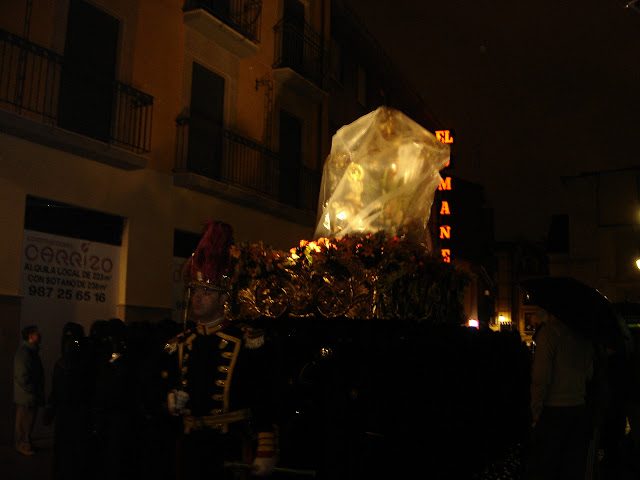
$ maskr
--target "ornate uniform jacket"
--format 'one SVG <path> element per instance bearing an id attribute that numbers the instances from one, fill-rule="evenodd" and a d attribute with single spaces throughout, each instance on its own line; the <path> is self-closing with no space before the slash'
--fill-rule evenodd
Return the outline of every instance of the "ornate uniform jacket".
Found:
<path id="1" fill-rule="evenodd" d="M 272 350 L 269 345 L 264 344 L 263 338 L 245 340 L 241 330 L 225 324 L 213 326 L 202 326 L 183 332 L 168 343 L 164 348 L 171 354 L 177 356 L 177 369 L 169 375 L 178 389 L 186 391 L 190 396 L 183 415 L 185 434 L 194 429 L 207 428 L 220 430 L 224 434 L 233 426 L 249 423 L 253 432 L 273 431 L 276 417 L 273 379 L 275 372 Z"/>

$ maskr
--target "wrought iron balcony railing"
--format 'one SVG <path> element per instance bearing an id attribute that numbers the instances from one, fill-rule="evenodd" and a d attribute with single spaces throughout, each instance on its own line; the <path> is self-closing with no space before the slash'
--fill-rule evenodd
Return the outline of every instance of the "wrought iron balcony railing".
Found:
<path id="1" fill-rule="evenodd" d="M 281 19 L 274 28 L 275 34 L 275 55 L 273 68 L 290 68 L 322 89 L 324 84 L 325 68 L 326 57 L 324 53 L 322 38 L 318 33 L 314 32 L 308 24 L 301 24 L 285 19 Z"/>
<path id="2" fill-rule="evenodd" d="M 260 43 L 261 18 L 262 8 L 262 0 L 186 0 L 183 9 L 185 12 L 197 9 L 203 9 L 234 30 L 249 40 L 255 43 Z"/>
<path id="3" fill-rule="evenodd" d="M 65 62 L 63 56 L 4 30 L 0 29 L 0 108 L 20 114 L 140 153 L 150 151 L 153 97 L 121 82 L 102 79 L 87 71 Z M 85 97 L 94 99 L 99 94 L 103 103 L 99 110 L 90 110 L 84 102 Z M 71 87 L 74 81 L 83 81 L 83 93 Z"/>
<path id="4" fill-rule="evenodd" d="M 268 198 L 305 210 L 316 211 L 320 182 L 320 174 L 305 167 L 298 166 L 295 170 L 283 170 L 281 158 L 278 154 L 253 141 L 245 138 L 212 122 L 194 116 L 181 116 L 176 120 L 177 132 L 176 170 L 198 174 L 218 181 L 260 193 Z"/>

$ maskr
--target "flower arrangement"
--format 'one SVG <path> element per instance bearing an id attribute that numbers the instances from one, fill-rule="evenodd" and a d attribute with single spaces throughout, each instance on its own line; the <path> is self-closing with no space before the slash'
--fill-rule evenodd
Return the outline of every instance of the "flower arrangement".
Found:
<path id="1" fill-rule="evenodd" d="M 263 244 L 239 243 L 231 248 L 232 276 L 232 291 L 229 308 L 232 318 L 248 320 L 262 317 L 277 318 L 285 314 L 294 317 L 345 317 L 355 319 L 404 319 L 419 322 L 428 321 L 436 323 L 449 322 L 461 323 L 463 314 L 461 302 L 463 289 L 468 280 L 467 275 L 428 251 L 424 245 L 402 238 L 376 233 L 361 237 L 321 238 L 315 241 L 303 241 L 287 253 L 273 249 Z"/>

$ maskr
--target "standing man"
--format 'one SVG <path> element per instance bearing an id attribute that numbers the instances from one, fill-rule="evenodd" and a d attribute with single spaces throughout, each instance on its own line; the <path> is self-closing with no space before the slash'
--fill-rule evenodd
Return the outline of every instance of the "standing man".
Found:
<path id="1" fill-rule="evenodd" d="M 209 223 L 204 235 L 186 267 L 186 281 L 188 288 L 188 313 L 194 325 L 167 344 L 166 350 L 177 357 L 175 363 L 178 367 L 173 373 L 173 383 L 177 387 L 169 394 L 168 405 L 173 414 L 182 417 L 183 432 L 178 455 L 179 479 L 222 478 L 224 461 L 252 463 L 255 475 L 267 475 L 273 470 L 277 456 L 274 389 L 272 379 L 275 374 L 271 349 L 262 332 L 233 324 L 226 314 L 225 307 L 230 289 L 230 250 L 232 243 L 232 229 L 228 224 L 213 221 Z"/>
<path id="2" fill-rule="evenodd" d="M 527 480 L 556 480 L 584 479 L 587 469 L 587 456 L 592 424 L 586 405 L 587 385 L 593 376 L 594 352 L 592 342 L 571 328 L 552 314 L 539 307 L 536 313 L 535 349 L 532 368 L 531 390 L 532 441 L 530 454 L 523 478 Z"/>
<path id="3" fill-rule="evenodd" d="M 38 408 L 44 405 L 44 371 L 39 352 L 41 336 L 36 325 L 25 327 L 22 331 L 22 342 L 17 351 L 14 360 L 14 399 L 16 407 L 15 445 L 18 452 L 24 455 L 35 455 L 32 445 L 31 436 L 35 422 Z"/>

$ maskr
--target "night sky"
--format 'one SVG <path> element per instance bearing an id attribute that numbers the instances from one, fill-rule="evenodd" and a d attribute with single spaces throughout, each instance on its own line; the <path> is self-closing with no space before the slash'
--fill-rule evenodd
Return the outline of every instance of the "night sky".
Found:
<path id="1" fill-rule="evenodd" d="M 624 7 L 624 0 L 540 0 L 533 2 L 498 0 L 450 0 L 439 2 L 428 0 L 346 0 L 349 6 L 377 39 L 399 70 L 404 73 L 439 121 L 456 132 L 456 175 L 484 186 L 488 206 L 494 209 L 496 240 L 543 239 L 547 234 L 552 213 L 565 213 L 560 176 L 639 165 L 640 120 L 640 11 Z"/>

